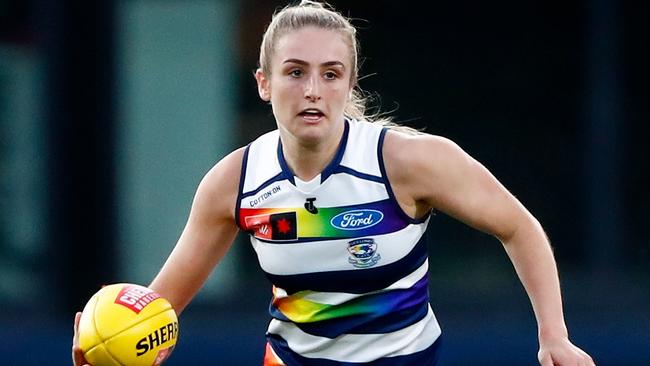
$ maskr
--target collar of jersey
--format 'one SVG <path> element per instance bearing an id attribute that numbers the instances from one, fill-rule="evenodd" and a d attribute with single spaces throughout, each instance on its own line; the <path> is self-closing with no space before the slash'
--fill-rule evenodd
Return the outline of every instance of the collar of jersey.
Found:
<path id="1" fill-rule="evenodd" d="M 332 160 L 321 173 L 321 184 L 331 175 L 333 174 L 340 163 L 343 157 L 347 143 L 349 131 L 350 128 L 348 119 L 346 117 L 344 127 L 344 131 L 336 153 Z M 285 178 L 291 182 L 295 187 L 295 174 L 288 165 L 284 157 L 282 149 L 282 144 L 280 138 L 278 137 L 277 157 Z"/>

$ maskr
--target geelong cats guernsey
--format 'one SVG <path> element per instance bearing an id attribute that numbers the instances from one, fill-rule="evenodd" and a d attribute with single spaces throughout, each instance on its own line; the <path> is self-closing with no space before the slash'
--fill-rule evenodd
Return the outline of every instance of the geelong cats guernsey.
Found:
<path id="1" fill-rule="evenodd" d="M 269 132 L 249 144 L 244 154 L 238 200 L 237 221 L 241 229 L 249 233 L 261 267 L 273 285 L 273 295 L 269 310 L 272 319 L 268 328 L 265 365 L 435 365 L 441 330 L 428 302 L 428 265 L 426 245 L 422 237 L 428 222 L 428 216 L 416 221 L 405 214 L 397 203 L 386 176 L 382 156 L 382 144 L 387 129 L 373 123 L 346 120 L 344 133 L 334 158 L 321 174 L 307 183 L 295 177 L 284 159 L 278 131 Z"/>

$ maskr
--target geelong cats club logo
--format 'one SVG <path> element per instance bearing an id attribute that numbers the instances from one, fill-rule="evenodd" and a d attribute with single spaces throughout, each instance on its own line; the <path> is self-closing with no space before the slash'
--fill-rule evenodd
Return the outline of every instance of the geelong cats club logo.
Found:
<path id="1" fill-rule="evenodd" d="M 348 260 L 354 267 L 361 268 L 365 268 L 373 266 L 382 258 L 377 251 L 377 245 L 373 238 L 361 238 L 363 239 L 358 239 L 348 242 L 348 251 L 350 255 Z"/>

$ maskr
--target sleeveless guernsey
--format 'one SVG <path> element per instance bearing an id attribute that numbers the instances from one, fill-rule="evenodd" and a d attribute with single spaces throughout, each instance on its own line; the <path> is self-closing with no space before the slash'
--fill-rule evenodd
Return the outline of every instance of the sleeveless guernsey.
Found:
<path id="1" fill-rule="evenodd" d="M 386 176 L 382 156 L 382 144 L 387 129 L 372 123 L 346 120 L 344 133 L 334 159 L 319 176 L 306 183 L 294 176 L 284 159 L 278 131 L 273 131 L 261 136 L 246 147 L 244 154 L 238 199 L 237 222 L 241 229 L 249 233 L 261 267 L 273 285 L 273 295 L 269 310 L 272 319 L 268 328 L 265 365 L 432 365 L 436 363 L 441 330 L 428 302 L 428 264 L 426 243 L 422 238 L 430 216 L 417 220 L 411 219 L 398 205 Z"/>

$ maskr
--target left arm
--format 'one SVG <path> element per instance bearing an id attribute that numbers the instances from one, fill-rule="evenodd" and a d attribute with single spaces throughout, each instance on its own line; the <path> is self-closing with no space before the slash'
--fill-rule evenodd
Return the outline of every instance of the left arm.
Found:
<path id="1" fill-rule="evenodd" d="M 593 365 L 591 358 L 568 340 L 568 332 L 565 324 L 557 268 L 549 242 L 540 224 L 520 202 L 482 165 L 448 139 L 430 135 L 407 136 L 389 131 L 384 144 L 384 158 L 388 175 L 398 200 L 406 212 L 414 216 L 419 216 L 431 209 L 439 210 L 475 228 L 495 236 L 501 241 L 530 299 L 537 320 L 540 349 L 538 357 L 542 366 L 563 365 Z"/>

